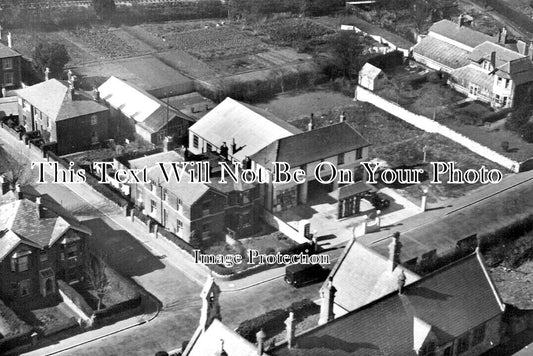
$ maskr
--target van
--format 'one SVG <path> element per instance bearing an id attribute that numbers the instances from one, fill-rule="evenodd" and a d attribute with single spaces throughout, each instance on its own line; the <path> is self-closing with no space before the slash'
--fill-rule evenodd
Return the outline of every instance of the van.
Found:
<path id="1" fill-rule="evenodd" d="M 285 282 L 297 288 L 307 284 L 309 284 L 323 280 L 324 280 L 327 275 L 327 271 L 319 264 L 294 264 L 286 267 L 285 272 Z"/>

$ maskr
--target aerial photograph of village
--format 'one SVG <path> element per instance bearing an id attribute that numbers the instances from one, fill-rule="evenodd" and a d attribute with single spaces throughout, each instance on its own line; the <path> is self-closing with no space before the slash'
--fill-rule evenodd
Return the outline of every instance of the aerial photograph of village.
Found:
<path id="1" fill-rule="evenodd" d="M 50 356 L 533 356 L 533 0 L 0 0 L 0 355 Z"/>

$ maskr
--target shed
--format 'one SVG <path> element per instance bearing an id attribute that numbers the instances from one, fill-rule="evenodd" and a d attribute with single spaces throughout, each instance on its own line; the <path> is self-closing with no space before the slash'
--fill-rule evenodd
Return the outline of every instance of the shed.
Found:
<path id="1" fill-rule="evenodd" d="M 368 89 L 373 91 L 382 88 L 387 78 L 386 74 L 379 68 L 369 63 L 366 63 L 359 72 L 359 77 L 358 84 Z"/>

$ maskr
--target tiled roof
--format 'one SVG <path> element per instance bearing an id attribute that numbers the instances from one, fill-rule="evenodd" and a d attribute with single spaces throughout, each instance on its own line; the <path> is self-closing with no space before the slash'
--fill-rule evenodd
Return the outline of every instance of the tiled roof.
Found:
<path id="1" fill-rule="evenodd" d="M 346 247 L 341 257 L 330 274 L 333 285 L 337 291 L 335 295 L 335 303 L 343 309 L 349 311 L 355 310 L 384 296 L 396 290 L 398 285 L 398 277 L 402 270 L 406 277 L 406 284 L 409 284 L 421 278 L 418 275 L 400 266 L 392 270 L 390 261 L 376 252 L 353 240 Z"/>
<path id="2" fill-rule="evenodd" d="M 296 166 L 313 162 L 323 159 L 336 156 L 341 153 L 349 152 L 370 145 L 370 143 L 350 125 L 346 122 L 342 122 L 313 130 L 282 138 L 275 141 L 252 156 L 251 159 L 259 164 L 264 165 L 277 161 L 286 162 L 292 166 Z"/>
<path id="3" fill-rule="evenodd" d="M 26 100 L 42 112 L 52 120 L 58 121 L 101 112 L 109 110 L 106 107 L 100 104 L 78 92 L 74 100 L 70 98 L 69 87 L 64 83 L 56 79 L 51 79 L 40 83 L 17 91 L 17 95 Z"/>
<path id="4" fill-rule="evenodd" d="M 20 243 L 24 243 L 39 248 L 43 248 L 51 245 L 64 235 L 69 229 L 73 229 L 89 235 L 92 232 L 77 222 L 71 223 L 66 220 L 44 204 L 42 204 L 39 208 L 37 204 L 27 199 L 22 199 L 5 203 L 0 206 L 0 261 L 14 249 Z M 73 219 L 68 217 L 69 221 Z"/>
<path id="5" fill-rule="evenodd" d="M 468 56 L 469 52 L 465 50 L 429 35 L 424 38 L 416 45 L 413 48 L 413 53 L 428 58 L 445 66 L 454 69 L 462 67 L 468 64 L 469 62 Z"/>
<path id="6" fill-rule="evenodd" d="M 323 325 L 310 330 L 296 337 L 296 347 L 289 349 L 285 343 L 267 352 L 272 356 L 403 356 L 416 355 L 414 348 L 415 341 L 414 332 L 415 318 L 431 326 L 431 330 L 437 338 L 437 344 L 443 344 L 502 314 L 504 308 L 479 254 L 475 253 L 404 287 L 402 294 L 394 292 L 374 302 Z"/>
<path id="7" fill-rule="evenodd" d="M 243 147 L 235 154 L 231 155 L 241 162 L 246 156 L 251 156 L 274 141 L 280 138 L 289 136 L 302 131 L 280 119 L 268 112 L 252 106 L 238 102 L 228 97 L 197 122 L 190 127 L 190 131 L 199 136 L 214 146 L 220 147 L 224 141 L 229 147 L 233 139 L 238 147 Z"/>
<path id="8" fill-rule="evenodd" d="M 468 87 L 468 83 L 473 83 L 479 86 L 482 91 L 486 91 L 491 92 L 494 84 L 494 76 L 489 74 L 490 73 L 486 71 L 474 64 L 468 64 L 470 65 L 454 70 L 449 74 L 459 83 L 465 82 L 464 87 Z"/>
<path id="9" fill-rule="evenodd" d="M 474 30 L 466 26 L 460 26 L 456 23 L 449 20 L 444 19 L 435 23 L 430 27 L 429 32 L 432 32 L 448 38 L 452 40 L 473 48 L 486 41 L 492 42 L 496 42 L 498 40 L 496 38 Z"/>
<path id="10" fill-rule="evenodd" d="M 7 58 L 12 57 L 21 56 L 21 54 L 5 45 L 1 43 L 0 44 L 0 58 Z"/>
<path id="11" fill-rule="evenodd" d="M 187 355 L 188 356 L 216 356 L 221 355 L 222 341 L 223 343 L 223 350 L 230 356 L 257 356 L 257 347 L 248 341 L 217 319 L 214 319 L 209 328 L 196 339 L 193 347 Z"/>
<path id="12" fill-rule="evenodd" d="M 116 77 L 112 76 L 98 88 L 101 98 L 128 117 L 132 118 L 138 123 L 149 131 L 153 133 L 158 131 L 166 125 L 167 121 L 167 113 L 169 120 L 178 117 L 194 123 L 195 119 L 185 114 L 155 97 L 144 90 L 139 88 L 133 84 L 124 81 Z"/>

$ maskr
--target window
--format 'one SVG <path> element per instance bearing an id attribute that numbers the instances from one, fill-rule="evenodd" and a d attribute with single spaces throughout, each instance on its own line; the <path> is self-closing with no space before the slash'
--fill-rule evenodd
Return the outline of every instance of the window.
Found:
<path id="1" fill-rule="evenodd" d="M 466 352 L 469 348 L 469 335 L 467 332 L 467 334 L 462 336 L 459 340 L 458 342 L 458 346 L 457 350 L 458 354 L 460 354 Z"/>
<path id="2" fill-rule="evenodd" d="M 151 204 L 150 213 L 155 213 L 156 211 L 156 202 L 153 200 L 151 200 Z"/>
<path id="3" fill-rule="evenodd" d="M 418 355 L 423 356 L 435 356 L 435 354 L 436 346 L 434 342 L 427 342 L 427 343 L 423 345 Z"/>
<path id="4" fill-rule="evenodd" d="M 484 340 L 485 336 L 485 324 L 482 324 L 474 329 L 473 333 L 472 346 L 478 345 L 480 343 Z"/>
<path id="5" fill-rule="evenodd" d="M 178 209 L 182 208 L 182 202 L 180 198 L 177 198 L 177 209 L 180 210 Z"/>
<path id="6" fill-rule="evenodd" d="M 241 195 L 242 203 L 244 204 L 248 204 L 250 201 L 250 192 L 248 191 L 244 191 L 246 192 L 242 192 Z"/>
<path id="7" fill-rule="evenodd" d="M 4 75 L 4 85 L 8 86 L 10 85 L 14 85 L 14 80 L 13 73 L 9 72 L 5 72 Z"/>
<path id="8" fill-rule="evenodd" d="M 504 96 L 503 98 L 502 96 L 502 105 L 503 107 L 507 107 L 508 105 L 508 97 Z"/>
<path id="9" fill-rule="evenodd" d="M 505 81 L 505 87 L 506 89 L 509 88 L 510 80 L 506 78 Z"/>
<path id="10" fill-rule="evenodd" d="M 98 119 L 96 115 L 92 115 L 94 116 L 91 116 L 91 123 L 90 121 L 91 126 L 96 126 L 98 122 Z"/>
<path id="11" fill-rule="evenodd" d="M 193 136 L 193 146 L 194 148 L 198 148 L 199 144 L 199 140 L 198 136 L 194 135 Z"/>
<path id="12" fill-rule="evenodd" d="M 31 284 L 29 279 L 25 280 L 20 281 L 19 286 L 19 291 L 21 298 L 30 294 L 30 290 Z"/>
<path id="13" fill-rule="evenodd" d="M 209 152 L 211 152 L 213 150 L 211 144 L 207 143 L 206 147 L 206 151 Z"/>
<path id="14" fill-rule="evenodd" d="M 68 246 L 66 251 L 68 260 L 69 259 L 73 259 L 77 258 L 79 249 L 78 250 L 78 245 L 71 245 L 69 246 Z"/>
<path id="15" fill-rule="evenodd" d="M 29 260 L 28 256 L 23 256 L 16 258 L 16 268 L 18 272 L 23 272 L 28 270 Z M 13 270 L 13 258 L 12 260 L 12 272 Z"/>
<path id="16" fill-rule="evenodd" d="M 162 225 L 165 227 L 167 227 L 168 217 L 168 213 L 166 209 L 163 209 L 163 218 Z"/>
<path id="17" fill-rule="evenodd" d="M 14 282 L 10 284 L 11 288 L 11 293 L 13 297 L 17 297 L 18 296 L 19 284 L 15 282 Z"/>
<path id="18" fill-rule="evenodd" d="M 177 230 L 181 230 L 179 229 L 183 228 L 183 222 L 181 220 L 177 219 L 176 222 L 176 226 Z"/>
<path id="19" fill-rule="evenodd" d="M 447 347 L 444 351 L 443 356 L 452 356 L 453 354 L 453 346 L 451 345 Z"/>
<path id="20" fill-rule="evenodd" d="M 355 153 L 356 157 L 356 160 L 358 160 L 362 158 L 363 150 L 363 148 L 358 148 Z"/>
<path id="21" fill-rule="evenodd" d="M 479 90 L 479 86 L 474 84 L 470 84 L 469 89 L 469 93 L 472 95 L 477 95 Z"/>
<path id="22" fill-rule="evenodd" d="M 5 70 L 13 69 L 13 59 L 11 58 L 5 58 L 3 59 L 2 60 L 2 68 Z"/>
<path id="23" fill-rule="evenodd" d="M 203 214 L 209 214 L 210 210 L 210 203 L 211 202 L 207 201 L 202 204 L 202 208 Z"/>
<path id="24" fill-rule="evenodd" d="M 501 101 L 500 95 L 496 94 L 495 96 L 495 100 L 498 105 L 499 103 L 500 105 Z"/>
<path id="25" fill-rule="evenodd" d="M 345 161 L 344 153 L 340 153 L 339 155 L 338 153 L 338 165 L 342 165 L 346 162 Z"/>
<path id="26" fill-rule="evenodd" d="M 166 189 L 163 189 L 163 199 L 164 201 L 168 201 L 168 193 Z"/>
<path id="27" fill-rule="evenodd" d="M 501 77 L 497 77 L 497 86 L 501 86 L 502 84 L 502 78 Z"/>
<path id="28" fill-rule="evenodd" d="M 44 262 L 48 261 L 48 256 L 47 251 L 40 251 L 40 253 L 39 258 L 40 262 Z"/>

